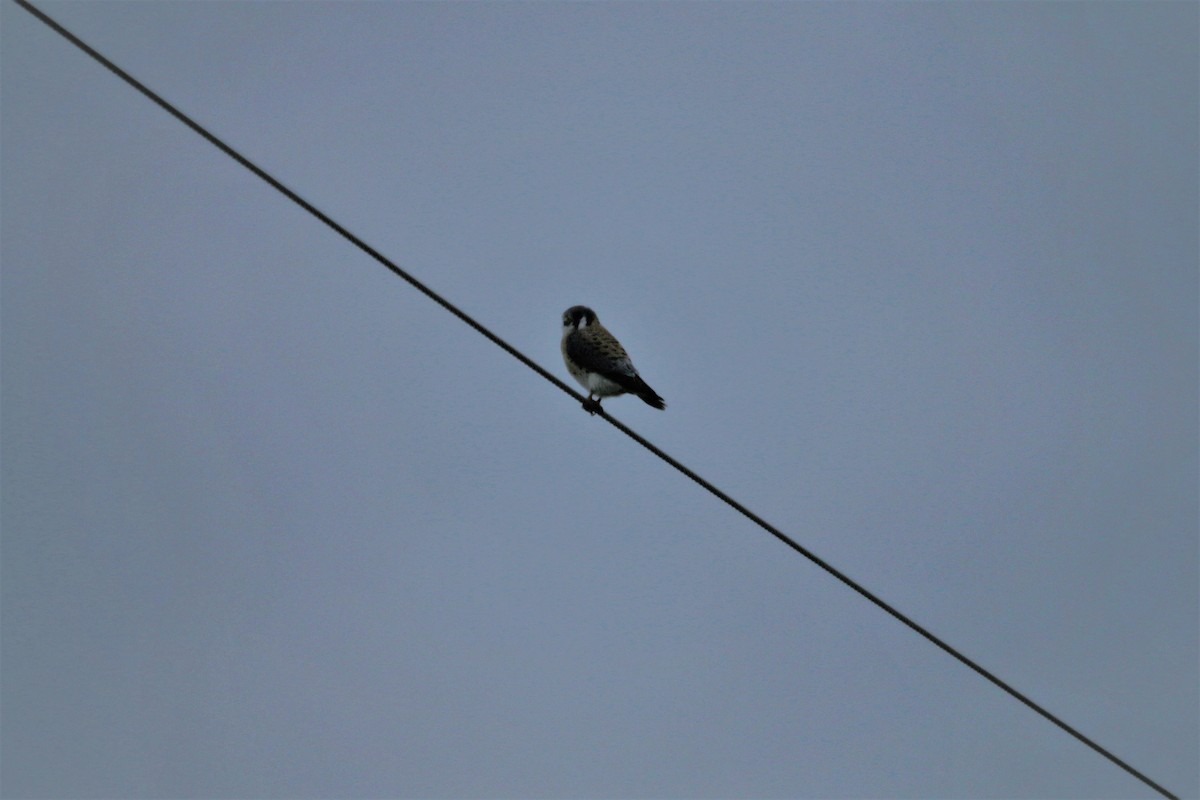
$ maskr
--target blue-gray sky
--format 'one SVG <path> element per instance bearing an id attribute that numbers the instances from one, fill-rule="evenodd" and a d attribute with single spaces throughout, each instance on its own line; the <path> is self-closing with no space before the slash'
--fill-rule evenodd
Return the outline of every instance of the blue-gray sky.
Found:
<path id="1" fill-rule="evenodd" d="M 1173 790 L 1200 795 L 1197 482 L 1197 3 L 42 3 L 66 26 L 521 350 L 565 378 L 558 351 L 560 312 L 578 302 L 594 307 L 670 407 L 662 413 L 629 398 L 606 401 L 610 411 L 985 666 Z M 947 657 L 681 477 L 312 219 L 10 2 L 2 2 L 2 790 L 5 797 L 682 797 L 1129 798 L 1152 792 Z"/>

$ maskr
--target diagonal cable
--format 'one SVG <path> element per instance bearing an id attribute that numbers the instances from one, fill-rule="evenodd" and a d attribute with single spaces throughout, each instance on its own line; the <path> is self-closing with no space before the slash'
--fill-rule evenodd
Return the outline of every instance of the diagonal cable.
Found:
<path id="1" fill-rule="evenodd" d="M 868 589 L 772 525 L 692 470 L 600 408 L 595 412 L 626 435 L 741 514 L 925 639 L 1042 717 L 1165 797 L 1178 800 L 1177 796 L 1001 679 L 909 617 Z M 582 395 L 386 257 L 129 74 L 26 0 L 13 0 L 19 5 L 157 105 L 375 260 L 563 391 L 589 407 Z"/>

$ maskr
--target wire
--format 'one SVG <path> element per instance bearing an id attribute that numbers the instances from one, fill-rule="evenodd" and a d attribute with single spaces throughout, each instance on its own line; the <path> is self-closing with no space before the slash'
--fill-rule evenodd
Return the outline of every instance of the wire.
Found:
<path id="1" fill-rule="evenodd" d="M 503 349 L 528 367 L 602 417 L 609 423 L 741 514 L 925 639 L 1056 726 L 1165 797 L 1177 800 L 1177 796 L 992 673 L 875 594 L 763 519 L 714 485 L 600 408 L 589 405 L 583 396 L 373 248 L 133 77 L 26 0 L 13 0 L 19 5 L 160 107 L 329 227 L 345 239 Z"/>

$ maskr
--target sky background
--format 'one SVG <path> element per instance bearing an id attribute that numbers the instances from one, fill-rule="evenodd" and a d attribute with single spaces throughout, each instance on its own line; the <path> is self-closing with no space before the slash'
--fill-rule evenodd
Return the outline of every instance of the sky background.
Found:
<path id="1" fill-rule="evenodd" d="M 1178 794 L 1200 795 L 1197 483 L 1198 4 L 1192 3 L 41 3 L 49 14 L 317 206 L 558 376 L 561 311 L 591 305 L 670 406 L 661 413 L 630 397 L 605 401 L 613 414 L 999 676 Z M 354 248 L 7 0 L 2 3 L 2 457 L 0 791 L 8 798 L 554 797 L 1139 798 L 1153 792 L 915 635 L 665 465 Z"/>

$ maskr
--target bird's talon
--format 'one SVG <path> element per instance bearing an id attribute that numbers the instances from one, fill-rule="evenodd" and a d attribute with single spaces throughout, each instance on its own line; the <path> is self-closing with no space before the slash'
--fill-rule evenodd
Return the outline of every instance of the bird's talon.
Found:
<path id="1" fill-rule="evenodd" d="M 583 409 L 592 415 L 594 415 L 601 410 L 601 405 L 598 399 L 587 398 L 589 399 L 584 400 L 582 404 Z"/>

